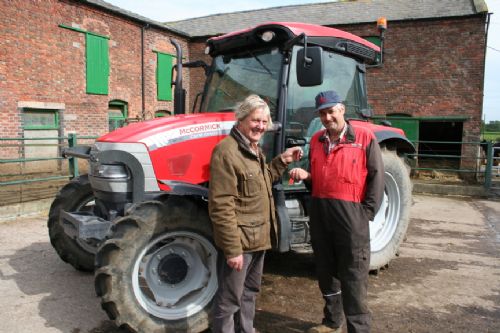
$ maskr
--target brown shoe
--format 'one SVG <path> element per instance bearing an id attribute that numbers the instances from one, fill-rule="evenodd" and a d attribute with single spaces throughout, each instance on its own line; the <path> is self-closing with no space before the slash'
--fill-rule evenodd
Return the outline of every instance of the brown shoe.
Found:
<path id="1" fill-rule="evenodd" d="M 342 327 L 334 328 L 322 324 L 310 328 L 307 332 L 308 333 L 342 333 Z"/>

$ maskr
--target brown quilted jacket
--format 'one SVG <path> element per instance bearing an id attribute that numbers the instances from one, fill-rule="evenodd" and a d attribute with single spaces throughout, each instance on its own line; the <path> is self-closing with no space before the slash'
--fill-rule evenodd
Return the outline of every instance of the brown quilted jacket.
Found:
<path id="1" fill-rule="evenodd" d="M 264 155 L 259 151 L 260 158 L 253 154 L 238 132 L 233 128 L 230 134 L 217 145 L 212 154 L 210 165 L 209 212 L 213 227 L 215 244 L 224 252 L 226 258 L 231 258 L 246 252 L 265 250 L 271 248 L 271 231 L 273 235 L 273 241 L 277 239 L 277 226 L 274 203 L 272 196 L 272 183 L 279 180 L 287 166 L 279 156 L 273 159 L 270 163 L 266 164 Z"/>

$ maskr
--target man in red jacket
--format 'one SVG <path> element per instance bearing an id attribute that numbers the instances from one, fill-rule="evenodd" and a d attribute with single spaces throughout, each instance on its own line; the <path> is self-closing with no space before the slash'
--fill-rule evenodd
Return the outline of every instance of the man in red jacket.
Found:
<path id="1" fill-rule="evenodd" d="M 295 167 L 290 172 L 291 179 L 303 180 L 311 186 L 312 194 L 310 213 L 311 240 L 314 252 L 319 286 L 325 300 L 324 317 L 321 325 L 311 328 L 308 333 L 326 333 L 341 332 L 343 309 L 349 333 L 370 331 L 371 316 L 367 304 L 367 291 L 370 255 L 369 221 L 373 219 L 383 197 L 384 185 L 384 169 L 379 145 L 373 133 L 363 127 L 352 125 L 344 119 L 345 107 L 339 95 L 334 91 L 326 91 L 316 95 L 316 110 L 324 127 L 312 137 L 310 144 L 309 171 Z"/>

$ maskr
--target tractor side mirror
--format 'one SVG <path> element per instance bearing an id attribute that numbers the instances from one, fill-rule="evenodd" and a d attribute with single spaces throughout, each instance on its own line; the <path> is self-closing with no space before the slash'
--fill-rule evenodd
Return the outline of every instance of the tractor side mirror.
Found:
<path id="1" fill-rule="evenodd" d="M 306 46 L 297 52 L 296 70 L 298 85 L 305 87 L 320 85 L 323 83 L 323 52 L 322 48 L 317 46 L 309 47 Z"/>

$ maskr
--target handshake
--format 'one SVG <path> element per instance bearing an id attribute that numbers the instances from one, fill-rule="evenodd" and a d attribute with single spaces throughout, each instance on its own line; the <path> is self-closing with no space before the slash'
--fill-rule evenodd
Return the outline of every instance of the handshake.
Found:
<path id="1" fill-rule="evenodd" d="M 288 164 L 294 161 L 299 161 L 303 157 L 303 153 L 302 148 L 297 146 L 298 147 L 293 147 L 289 148 L 281 154 L 281 158 L 284 163 Z M 290 179 L 290 184 L 296 181 L 308 180 L 310 177 L 310 173 L 302 168 L 294 168 L 289 171 Z"/>

